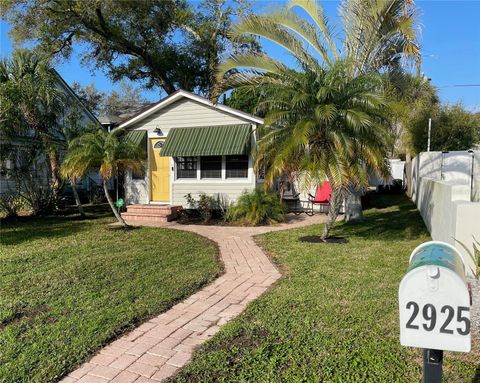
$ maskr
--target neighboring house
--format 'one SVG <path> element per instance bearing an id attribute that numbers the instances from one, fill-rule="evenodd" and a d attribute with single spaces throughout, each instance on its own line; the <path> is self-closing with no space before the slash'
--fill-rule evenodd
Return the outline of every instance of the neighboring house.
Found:
<path id="1" fill-rule="evenodd" d="M 17 190 L 17 185 L 13 177 L 8 174 L 14 169 L 22 166 L 22 152 L 31 147 L 39 145 L 35 138 L 34 132 L 27 132 L 27 134 L 18 137 L 11 143 L 15 149 L 12 154 L 12 158 L 6 160 L 1 164 L 0 175 L 0 195 L 12 193 Z M 54 70 L 58 80 L 57 84 L 60 90 L 67 96 L 67 105 L 59 118 L 58 123 L 60 127 L 64 126 L 69 112 L 73 109 L 79 113 L 79 121 L 81 125 L 86 127 L 92 123 L 101 126 L 99 121 L 83 103 L 71 88 L 64 80 L 59 73 Z M 30 174 L 35 185 L 47 186 L 49 178 L 49 169 L 46 157 L 43 155 L 37 158 L 30 167 Z M 88 188 L 91 183 L 100 184 L 100 179 L 97 173 L 93 173 L 84 179 L 81 186 Z M 1 135 L 0 137 L 0 147 L 4 147 Z"/>
<path id="2" fill-rule="evenodd" d="M 125 183 L 125 195 L 127 204 L 161 204 L 187 207 L 186 195 L 190 193 L 196 198 L 201 192 L 210 195 L 221 195 L 229 201 L 234 201 L 245 191 L 253 190 L 260 181 L 253 169 L 253 159 L 251 153 L 256 143 L 256 128 L 263 123 L 263 119 L 220 104 L 214 104 L 205 98 L 183 90 L 179 90 L 143 111 L 120 124 L 117 128 L 124 128 L 128 131 L 127 136 L 146 149 L 147 169 L 145 175 L 126 174 Z"/>

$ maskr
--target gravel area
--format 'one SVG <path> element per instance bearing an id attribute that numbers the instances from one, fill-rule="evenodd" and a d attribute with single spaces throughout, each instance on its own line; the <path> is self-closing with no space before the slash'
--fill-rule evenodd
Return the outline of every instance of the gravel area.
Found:
<path id="1" fill-rule="evenodd" d="M 473 338 L 480 339 L 480 280 L 476 279 L 469 279 L 468 282 L 469 282 L 472 294 L 472 301 L 473 301 L 471 309 L 471 326 L 472 334 Z"/>

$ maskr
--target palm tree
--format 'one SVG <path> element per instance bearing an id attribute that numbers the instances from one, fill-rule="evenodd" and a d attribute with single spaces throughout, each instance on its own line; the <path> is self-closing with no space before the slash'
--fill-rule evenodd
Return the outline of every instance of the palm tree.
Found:
<path id="1" fill-rule="evenodd" d="M 250 16 L 240 21 L 233 30 L 232 35 L 250 34 L 268 39 L 286 49 L 297 62 L 295 69 L 265 54 L 234 54 L 219 67 L 220 93 L 229 89 L 262 89 L 263 99 L 258 106 L 267 111 L 265 123 L 272 131 L 260 140 L 257 160 L 270 162 L 267 181 L 270 182 L 293 164 L 298 163 L 297 174 L 306 174 L 307 179 L 317 183 L 326 178 L 330 180 L 333 190 L 329 219 L 321 238 L 326 239 L 339 211 L 343 198 L 367 185 L 368 171 L 372 170 L 383 176 L 387 176 L 386 150 L 389 137 L 385 112 L 386 103 L 381 95 L 381 79 L 377 73 L 381 70 L 398 70 L 403 60 L 419 55 L 414 30 L 415 12 L 412 8 L 412 2 L 407 0 L 391 0 L 345 1 L 342 5 L 342 18 L 344 22 L 345 42 L 342 53 L 337 47 L 330 27 L 321 7 L 314 1 L 293 0 L 285 8 L 264 16 Z M 301 18 L 291 10 L 298 6 L 309 15 L 311 22 Z"/>
<path id="2" fill-rule="evenodd" d="M 48 156 L 52 189 L 56 196 L 61 186 L 61 180 L 59 176 L 59 163 L 57 122 L 65 101 L 64 94 L 58 89 L 56 75 L 46 58 L 27 50 L 16 50 L 10 59 L 0 59 L 0 92 L 2 103 L 2 108 L 0 115 L 3 133 L 11 137 L 32 133 L 39 138 Z"/>
<path id="3" fill-rule="evenodd" d="M 117 129 L 109 133 L 99 128 L 96 132 L 90 132 L 72 140 L 69 145 L 67 154 L 62 164 L 61 171 L 62 176 L 68 179 L 79 179 L 91 172 L 98 171 L 102 179 L 103 189 L 108 202 L 116 218 L 124 227 L 128 226 L 119 213 L 115 206 L 108 190 L 108 184 L 112 177 L 119 171 L 130 171 L 138 173 L 144 173 L 144 152 L 139 147 L 129 140 L 123 137 L 125 131 Z"/>
<path id="4" fill-rule="evenodd" d="M 388 174 L 385 148 L 390 136 L 384 115 L 385 101 L 375 92 L 379 83 L 378 77 L 373 75 L 365 75 L 354 77 L 348 77 L 349 64 L 338 59 L 335 64 L 326 68 L 318 67 L 315 72 L 305 69 L 302 73 L 287 69 L 278 76 L 273 74 L 259 76 L 251 80 L 264 89 L 265 99 L 262 104 L 268 111 L 265 122 L 270 128 L 269 132 L 259 140 L 257 160 L 268 159 L 269 165 L 266 180 L 269 184 L 285 172 L 293 169 L 298 178 L 305 176 L 307 185 L 327 179 L 331 182 L 333 192 L 328 222 L 325 226 L 322 238 L 326 239 L 336 219 L 343 201 L 350 191 L 368 184 L 368 170 L 372 169 L 382 176 Z M 280 78 L 281 82 L 275 83 Z"/>
<path id="5" fill-rule="evenodd" d="M 98 127 L 96 124 L 92 123 L 85 127 L 81 122 L 82 117 L 78 107 L 78 101 L 72 99 L 69 111 L 63 120 L 63 124 L 60 130 L 60 133 L 62 137 L 62 149 L 67 151 L 70 144 L 73 140 L 88 132 L 95 132 Z M 84 218 L 86 215 L 79 196 L 77 188 L 77 184 L 80 180 L 74 175 L 70 175 L 68 180 L 70 184 L 77 208 L 81 217 Z"/>
<path id="6" fill-rule="evenodd" d="M 417 18 L 418 14 L 414 0 L 344 0 L 340 7 L 340 15 L 343 22 L 343 30 L 345 35 L 344 46 L 344 54 L 351 59 L 354 70 L 356 74 L 360 73 L 377 72 L 381 70 L 394 71 L 401 71 L 404 66 L 412 63 L 419 72 L 421 60 L 420 48 L 417 39 Z"/>

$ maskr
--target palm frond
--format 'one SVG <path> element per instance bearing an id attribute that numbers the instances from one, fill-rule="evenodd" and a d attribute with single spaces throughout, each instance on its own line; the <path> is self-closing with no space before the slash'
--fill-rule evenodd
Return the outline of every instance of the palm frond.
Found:
<path id="1" fill-rule="evenodd" d="M 313 0 L 291 0 L 287 6 L 289 10 L 295 7 L 300 7 L 309 15 L 321 32 L 323 36 L 327 42 L 332 53 L 334 58 L 337 59 L 339 55 L 335 44 L 332 35 L 332 31 L 328 23 L 328 21 L 324 13 L 323 8 L 319 5 L 317 1 Z"/>
<path id="2" fill-rule="evenodd" d="M 267 39 L 282 47 L 292 54 L 292 56 L 302 64 L 308 66 L 315 66 L 318 62 L 308 51 L 305 47 L 301 39 L 297 37 L 285 27 L 276 22 L 276 21 L 268 16 L 263 16 L 251 15 L 241 20 L 234 28 L 233 31 L 234 36 L 249 34 Z"/>

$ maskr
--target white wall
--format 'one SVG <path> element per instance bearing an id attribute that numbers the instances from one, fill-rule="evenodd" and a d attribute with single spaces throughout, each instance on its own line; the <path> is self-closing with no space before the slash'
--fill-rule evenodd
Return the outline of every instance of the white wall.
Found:
<path id="1" fill-rule="evenodd" d="M 125 177 L 125 195 L 127 204 L 145 204 L 149 203 L 149 197 L 148 182 L 149 176 L 147 171 L 143 179 L 133 179 L 130 172 L 127 173 Z"/>
<path id="2" fill-rule="evenodd" d="M 463 151 L 451 151 L 443 154 L 442 173 L 442 179 L 446 181 L 450 181 L 456 184 L 468 185 L 469 186 L 471 185 L 472 167 L 472 163 L 473 155 L 471 152 Z"/>
<path id="3" fill-rule="evenodd" d="M 426 226 L 434 240 L 444 241 L 453 245 L 469 260 L 466 250 L 456 241 L 460 241 L 473 252 L 473 237 L 480 238 L 480 203 L 476 202 L 470 202 L 470 187 L 466 185 L 458 185 L 451 181 L 444 181 L 426 177 L 421 177 L 418 184 L 416 204 L 424 221 Z M 473 262 L 469 261 L 469 268 L 474 268 Z"/>
<path id="4" fill-rule="evenodd" d="M 478 202 L 480 202 L 480 151 L 474 151 L 473 171 L 472 200 Z"/>

